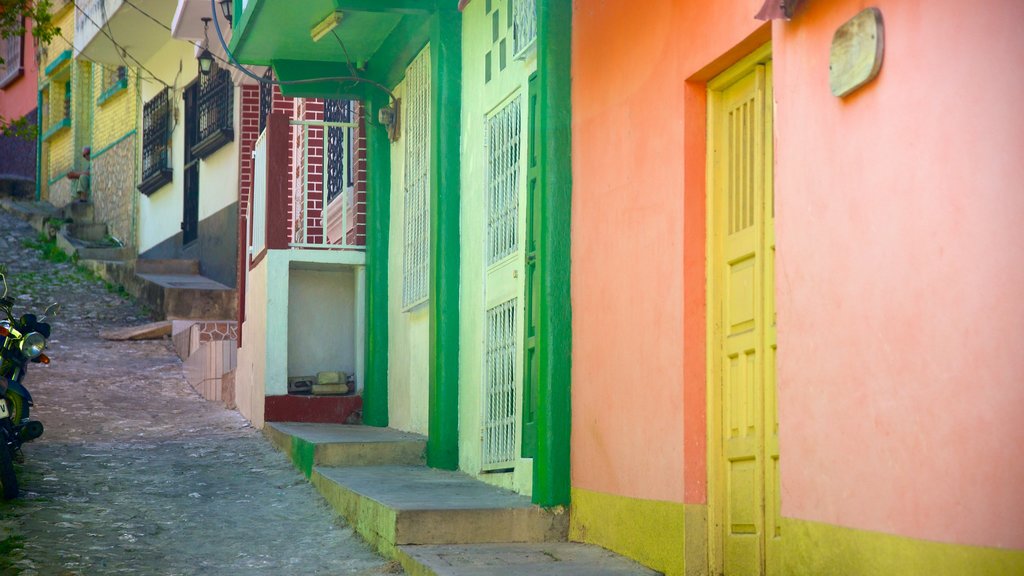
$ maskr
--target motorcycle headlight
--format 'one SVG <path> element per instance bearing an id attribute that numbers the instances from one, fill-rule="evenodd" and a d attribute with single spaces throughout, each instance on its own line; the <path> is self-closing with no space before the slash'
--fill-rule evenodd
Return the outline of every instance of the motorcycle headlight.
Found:
<path id="1" fill-rule="evenodd" d="M 29 332 L 23 339 L 20 347 L 23 354 L 30 359 L 33 359 L 40 355 L 45 347 L 46 343 L 45 337 L 41 334 L 37 332 Z"/>

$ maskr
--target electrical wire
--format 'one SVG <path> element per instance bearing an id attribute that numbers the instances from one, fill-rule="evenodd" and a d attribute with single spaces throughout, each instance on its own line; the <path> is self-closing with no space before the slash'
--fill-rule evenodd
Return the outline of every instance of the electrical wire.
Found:
<path id="1" fill-rule="evenodd" d="M 100 66 L 104 66 L 105 64 L 92 59 L 84 55 L 84 52 L 74 47 L 73 42 L 66 37 L 62 32 L 58 31 L 58 35 L 70 46 L 76 60 L 83 60 L 92 64 Z M 137 73 L 139 78 L 145 81 L 149 81 L 151 80 L 169 87 L 168 85 L 158 78 L 154 76 L 146 76 L 140 73 Z"/>
<path id="2" fill-rule="evenodd" d="M 126 4 L 152 21 L 169 32 L 172 31 L 170 27 L 162 22 L 151 14 L 129 0 L 121 0 Z M 231 65 L 228 61 L 211 52 L 212 57 L 225 65 Z M 197 48 L 206 48 L 197 42 L 187 39 L 177 39 L 187 42 Z"/>
<path id="3" fill-rule="evenodd" d="M 123 58 L 127 57 L 137 64 L 139 68 L 143 70 L 147 73 L 154 79 L 162 84 L 167 88 L 171 88 L 171 86 L 161 80 L 151 71 L 142 64 L 138 59 L 133 56 L 122 46 L 116 41 L 110 33 L 104 30 L 102 26 L 95 21 L 91 16 L 76 3 L 73 6 L 94 25 L 98 28 L 97 29 L 107 37 L 115 47 L 121 51 L 121 58 L 127 68 L 128 64 Z"/>
<path id="4" fill-rule="evenodd" d="M 342 49 L 345 55 L 346 59 L 346 63 L 351 75 L 356 76 L 358 75 L 346 46 L 336 31 L 332 29 L 331 32 L 333 36 L 336 40 Z"/>
<path id="5" fill-rule="evenodd" d="M 210 0 L 211 12 L 217 36 L 224 50 L 230 61 L 231 65 L 259 83 L 275 85 L 298 85 L 322 82 L 355 83 L 364 83 L 374 87 L 384 92 L 395 102 L 397 98 L 391 90 L 384 85 L 374 80 L 355 75 L 351 76 L 333 76 L 319 77 L 296 80 L 276 80 L 264 78 L 251 72 L 240 64 L 229 49 L 222 32 L 217 16 L 215 0 Z"/>

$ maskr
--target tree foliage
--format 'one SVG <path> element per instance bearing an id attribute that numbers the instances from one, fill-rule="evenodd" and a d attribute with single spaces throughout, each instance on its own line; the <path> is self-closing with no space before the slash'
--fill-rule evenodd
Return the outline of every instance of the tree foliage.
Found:
<path id="1" fill-rule="evenodd" d="M 21 36 L 25 31 L 25 20 L 32 20 L 32 33 L 37 43 L 46 44 L 55 36 L 60 34 L 60 29 L 54 25 L 51 14 L 52 6 L 51 0 L 0 0 L 0 39 L 4 39 L 14 36 Z M 27 123 L 24 118 L 16 119 L 8 119 L 0 116 L 0 134 L 32 139 L 35 135 L 35 127 Z M 26 44 L 24 48 L 27 54 L 34 48 Z M 4 62 L 0 54 L 0 65 Z"/>

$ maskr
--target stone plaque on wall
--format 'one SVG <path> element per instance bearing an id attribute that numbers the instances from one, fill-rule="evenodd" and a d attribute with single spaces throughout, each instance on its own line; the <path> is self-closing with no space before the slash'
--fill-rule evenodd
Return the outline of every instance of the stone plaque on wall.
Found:
<path id="1" fill-rule="evenodd" d="M 833 37 L 830 55 L 830 87 L 833 94 L 838 97 L 845 96 L 867 83 L 877 76 L 881 67 L 884 43 L 883 24 L 881 13 L 878 8 L 871 7 L 864 10 L 838 28 Z"/>

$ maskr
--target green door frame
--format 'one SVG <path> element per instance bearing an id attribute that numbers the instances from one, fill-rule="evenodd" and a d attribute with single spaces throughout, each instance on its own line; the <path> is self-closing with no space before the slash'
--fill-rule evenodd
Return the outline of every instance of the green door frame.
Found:
<path id="1" fill-rule="evenodd" d="M 538 22 L 538 62 L 541 142 L 539 195 L 540 208 L 538 270 L 542 294 L 538 340 L 540 375 L 537 422 L 538 447 L 534 468 L 533 502 L 543 506 L 568 505 L 570 496 L 571 370 L 572 342 L 570 234 L 571 228 L 571 39 L 572 5 L 570 0 L 537 0 Z M 429 413 L 427 459 L 429 466 L 457 470 L 459 458 L 458 436 L 459 334 L 461 83 L 461 14 L 451 5 L 435 11 L 430 24 L 432 71 L 431 181 L 429 345 Z M 389 145 L 385 132 L 372 121 L 383 101 L 371 105 L 371 122 L 367 122 L 369 170 L 367 264 L 367 380 L 364 392 L 364 422 L 376 426 L 387 426 L 387 264 L 390 181 Z"/>
<path id="2" fill-rule="evenodd" d="M 538 340 L 540 378 L 537 423 L 538 448 L 534 468 L 533 502 L 543 506 L 568 505 L 570 498 L 571 368 L 572 348 L 571 277 L 571 211 L 572 189 L 571 140 L 571 60 L 572 0 L 537 0 L 539 101 L 541 138 L 539 190 L 540 212 L 538 270 L 542 292 Z"/>
<path id="3" fill-rule="evenodd" d="M 388 286 L 391 170 L 390 159 L 390 143 L 387 128 L 375 121 L 379 110 L 389 105 L 388 98 L 384 93 L 376 93 L 363 103 L 367 112 L 364 124 L 367 136 L 367 178 L 366 212 L 367 226 L 366 250 L 365 347 L 365 380 L 363 388 L 363 421 L 367 426 L 385 427 L 389 425 L 388 400 Z"/>
<path id="4" fill-rule="evenodd" d="M 462 26 L 461 15 L 453 1 L 438 9 L 431 21 L 430 32 L 432 83 L 431 96 L 430 247 L 429 348 L 429 415 L 427 451 L 428 466 L 452 470 L 457 469 L 459 464 L 458 411 L 460 318 L 459 313 L 460 267 L 461 104 Z"/>

